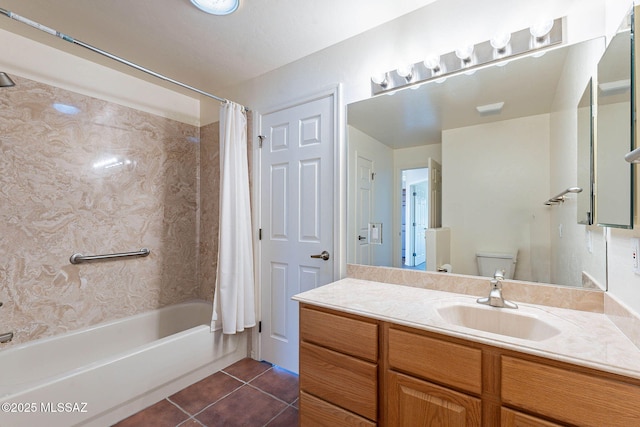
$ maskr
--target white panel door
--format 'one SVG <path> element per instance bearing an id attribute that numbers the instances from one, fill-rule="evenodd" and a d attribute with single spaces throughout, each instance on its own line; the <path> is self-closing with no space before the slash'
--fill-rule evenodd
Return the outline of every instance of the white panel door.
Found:
<path id="1" fill-rule="evenodd" d="M 333 211 L 334 191 L 334 117 L 333 95 L 320 99 L 264 115 L 261 119 L 260 133 L 264 138 L 260 155 L 261 181 L 261 221 L 262 235 L 260 255 L 261 313 L 262 329 L 259 338 L 260 358 L 294 372 L 298 373 L 299 318 L 298 303 L 290 299 L 293 295 L 334 281 L 334 241 Z M 328 260 L 313 256 L 321 255 L 325 251 L 330 254 Z"/>
<path id="2" fill-rule="evenodd" d="M 369 241 L 369 223 L 371 222 L 372 208 L 372 185 L 373 161 L 357 153 L 356 158 L 356 169 L 357 173 L 356 186 L 356 204 L 355 211 L 358 242 L 356 244 L 356 264 L 367 265 L 371 265 L 371 247 Z"/>

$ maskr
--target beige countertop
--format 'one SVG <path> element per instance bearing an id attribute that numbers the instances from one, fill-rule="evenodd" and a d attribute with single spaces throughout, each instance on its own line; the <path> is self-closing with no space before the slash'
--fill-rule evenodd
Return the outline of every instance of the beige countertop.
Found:
<path id="1" fill-rule="evenodd" d="M 294 300 L 301 302 L 447 335 L 494 346 L 584 366 L 640 379 L 640 350 L 604 314 L 516 302 L 519 309 L 494 308 L 477 304 L 474 296 L 350 278 L 348 278 L 293 296 Z M 492 310 L 507 310 L 542 320 L 560 331 L 557 335 L 541 340 L 535 341 L 459 326 L 446 321 L 437 310 L 453 304 L 476 305 Z"/>

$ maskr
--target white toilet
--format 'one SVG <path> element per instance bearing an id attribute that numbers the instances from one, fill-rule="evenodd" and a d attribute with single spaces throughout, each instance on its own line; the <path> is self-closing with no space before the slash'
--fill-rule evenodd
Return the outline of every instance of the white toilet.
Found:
<path id="1" fill-rule="evenodd" d="M 481 276 L 490 277 L 494 277 L 496 270 L 504 270 L 504 279 L 513 279 L 515 271 L 517 259 L 517 253 L 502 253 L 478 252 L 476 256 L 479 274 Z"/>

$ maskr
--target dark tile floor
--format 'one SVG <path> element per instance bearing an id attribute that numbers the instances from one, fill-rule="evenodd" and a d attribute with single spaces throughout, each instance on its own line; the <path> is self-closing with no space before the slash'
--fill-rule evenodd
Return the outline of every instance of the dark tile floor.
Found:
<path id="1" fill-rule="evenodd" d="M 267 363 L 246 358 L 194 384 L 118 423 L 113 427 L 203 427 L 240 427 L 292 427 L 298 425 L 298 376 Z"/>

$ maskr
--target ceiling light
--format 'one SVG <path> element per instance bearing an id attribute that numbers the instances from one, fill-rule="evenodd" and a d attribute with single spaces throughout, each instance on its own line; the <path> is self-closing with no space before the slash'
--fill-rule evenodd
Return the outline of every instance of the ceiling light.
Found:
<path id="1" fill-rule="evenodd" d="M 496 114 L 500 113 L 504 105 L 504 102 L 497 102 L 499 103 L 488 104 L 480 106 L 477 106 L 476 109 L 480 114 L 481 115 L 485 115 Z"/>
<path id="2" fill-rule="evenodd" d="M 239 6 L 239 0 L 190 0 L 194 5 L 201 10 L 207 13 L 215 15 L 226 15 L 230 14 L 236 10 Z"/>

